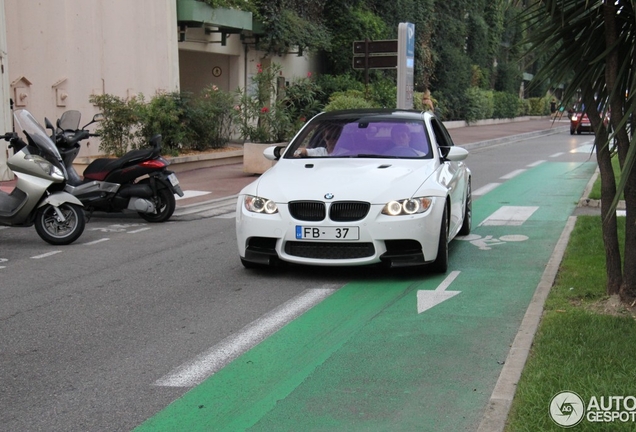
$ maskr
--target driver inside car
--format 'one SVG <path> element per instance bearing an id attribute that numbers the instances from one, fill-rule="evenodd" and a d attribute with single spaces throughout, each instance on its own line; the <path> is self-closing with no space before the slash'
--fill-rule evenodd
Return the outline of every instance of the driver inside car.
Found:
<path id="1" fill-rule="evenodd" d="M 330 127 L 323 130 L 322 134 L 322 138 L 325 145 L 314 148 L 301 148 L 295 151 L 294 156 L 297 157 L 306 157 L 327 156 L 333 153 L 336 144 L 339 136 L 339 132 L 338 128 Z"/>
<path id="2" fill-rule="evenodd" d="M 391 156 L 424 156 L 426 153 L 411 147 L 411 135 L 409 127 L 403 124 L 397 124 L 391 128 L 391 135 L 392 147 L 384 154 Z"/>

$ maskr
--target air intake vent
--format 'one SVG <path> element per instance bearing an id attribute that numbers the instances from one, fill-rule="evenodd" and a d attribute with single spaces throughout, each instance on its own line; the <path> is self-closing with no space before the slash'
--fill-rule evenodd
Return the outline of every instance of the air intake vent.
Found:
<path id="1" fill-rule="evenodd" d="M 347 222 L 360 220 L 366 217 L 370 208 L 370 204 L 365 202 L 343 202 L 336 202 L 331 205 L 329 212 L 330 219 L 339 222 Z"/>
<path id="2" fill-rule="evenodd" d="M 296 201 L 289 203 L 289 209 L 291 216 L 295 219 L 305 221 L 321 221 L 325 219 L 326 215 L 325 206 L 323 202 L 315 201 Z"/>

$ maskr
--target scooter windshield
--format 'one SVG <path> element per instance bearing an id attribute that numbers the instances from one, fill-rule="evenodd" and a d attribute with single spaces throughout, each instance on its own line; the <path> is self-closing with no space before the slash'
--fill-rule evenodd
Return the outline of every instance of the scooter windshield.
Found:
<path id="1" fill-rule="evenodd" d="M 58 124 L 58 128 L 63 131 L 70 130 L 74 131 L 78 129 L 81 117 L 80 111 L 74 110 L 70 110 L 63 113 L 59 120 Z"/>
<path id="2" fill-rule="evenodd" d="M 32 144 L 36 146 L 41 151 L 43 156 L 51 162 L 60 166 L 61 156 L 57 148 L 44 129 L 31 114 L 31 113 L 26 110 L 16 110 L 14 113 L 14 117 L 16 124 L 27 136 L 30 140 Z"/>

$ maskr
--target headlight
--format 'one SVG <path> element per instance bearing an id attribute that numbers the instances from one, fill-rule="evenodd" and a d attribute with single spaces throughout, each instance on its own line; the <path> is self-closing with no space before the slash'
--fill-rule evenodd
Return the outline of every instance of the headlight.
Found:
<path id="1" fill-rule="evenodd" d="M 277 206 L 275 202 L 265 198 L 250 195 L 246 195 L 244 201 L 244 205 L 246 209 L 251 212 L 257 213 L 274 214 L 278 212 Z"/>
<path id="2" fill-rule="evenodd" d="M 409 215 L 423 213 L 429 209 L 433 202 L 432 198 L 422 197 L 407 199 L 396 201 L 391 201 L 384 206 L 382 213 L 390 216 Z"/>
<path id="3" fill-rule="evenodd" d="M 30 160 L 38 165 L 42 171 L 48 175 L 48 176 L 55 177 L 60 179 L 64 179 L 64 175 L 60 169 L 45 159 L 38 155 L 26 155 L 25 158 L 26 160 Z"/>

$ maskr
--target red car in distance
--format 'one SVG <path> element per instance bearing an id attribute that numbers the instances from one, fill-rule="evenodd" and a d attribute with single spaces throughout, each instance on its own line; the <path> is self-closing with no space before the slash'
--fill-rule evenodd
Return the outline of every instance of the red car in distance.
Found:
<path id="1" fill-rule="evenodd" d="M 570 134 L 574 136 L 575 132 L 580 135 L 583 132 L 593 133 L 592 125 L 586 113 L 581 111 L 575 111 L 572 115 L 570 119 Z"/>

